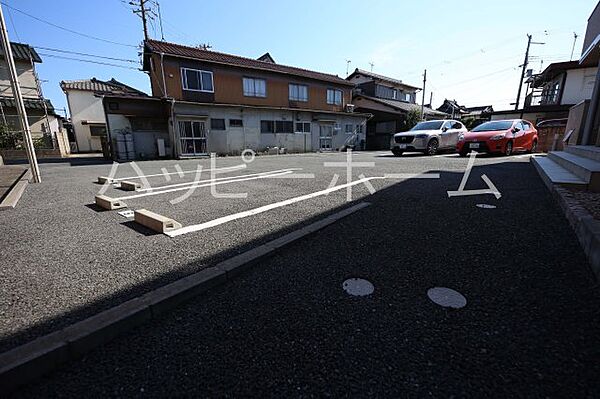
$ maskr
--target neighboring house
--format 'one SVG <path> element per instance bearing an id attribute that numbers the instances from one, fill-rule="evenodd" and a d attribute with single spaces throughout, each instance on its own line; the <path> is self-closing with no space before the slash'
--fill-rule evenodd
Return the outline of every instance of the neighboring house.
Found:
<path id="1" fill-rule="evenodd" d="M 106 82 L 92 77 L 92 79 L 61 81 L 60 86 L 66 96 L 73 130 L 75 135 L 77 150 L 79 152 L 97 152 L 102 151 L 102 142 L 106 140 L 106 122 L 102 99 L 103 95 L 112 94 L 142 96 L 146 96 L 146 94 L 132 87 L 126 85 L 114 79 L 114 78 Z"/>
<path id="2" fill-rule="evenodd" d="M 366 149 L 389 149 L 390 139 L 392 134 L 409 129 L 405 122 L 409 111 L 421 111 L 421 106 L 416 103 L 416 94 L 421 88 L 404 83 L 400 80 L 384 76 L 359 69 L 356 70 L 345 79 L 355 84 L 352 101 L 357 112 L 371 113 L 373 117 L 368 121 L 366 128 Z M 424 107 L 425 119 L 440 119 L 447 118 L 447 114 L 433 110 L 428 107 Z"/>
<path id="3" fill-rule="evenodd" d="M 494 112 L 492 105 L 485 105 L 487 106 L 465 107 L 466 113 L 462 115 L 461 119 L 466 125 L 468 121 L 467 127 L 472 128 L 482 123 L 491 119 L 491 117 Z"/>
<path id="4" fill-rule="evenodd" d="M 50 100 L 44 98 L 36 73 L 35 64 L 43 62 L 34 48 L 26 44 L 10 42 L 19 82 L 33 139 L 47 138 L 48 142 L 43 146 L 52 148 L 55 144 L 57 132 L 61 131 L 61 125 Z M 10 81 L 10 75 L 6 65 L 4 54 L 0 47 L 0 83 L 0 123 L 8 126 L 9 130 L 17 132 L 22 130 L 18 117 L 12 87 Z"/>
<path id="5" fill-rule="evenodd" d="M 292 152 L 331 150 L 342 147 L 350 140 L 356 140 L 356 132 L 365 122 L 368 115 L 352 112 L 351 95 L 353 84 L 337 76 L 284 65 L 276 64 L 268 53 L 258 59 L 254 59 L 160 41 L 148 40 L 144 43 L 144 69 L 150 76 L 153 97 L 145 99 L 114 95 L 105 96 L 104 100 L 110 135 L 114 141 L 122 131 L 132 130 L 136 157 L 140 157 L 142 147 L 145 158 L 161 156 L 163 147 L 167 156 L 182 157 L 202 156 L 211 153 L 238 154 L 247 149 L 262 151 L 276 147 Z M 135 126 L 142 113 L 149 110 L 155 115 L 149 126 Z"/>
<path id="6" fill-rule="evenodd" d="M 469 112 L 465 106 L 459 105 L 456 100 L 451 100 L 445 99 L 442 105 L 436 109 L 441 112 L 443 112 L 449 115 L 453 119 L 460 119 L 464 115 L 465 115 Z"/>

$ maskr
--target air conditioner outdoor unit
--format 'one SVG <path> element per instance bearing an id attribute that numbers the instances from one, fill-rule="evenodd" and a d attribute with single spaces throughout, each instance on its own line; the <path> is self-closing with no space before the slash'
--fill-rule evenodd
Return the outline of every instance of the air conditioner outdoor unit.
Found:
<path id="1" fill-rule="evenodd" d="M 355 108 L 354 104 L 346 104 L 346 112 L 350 113 L 354 112 L 354 106 Z"/>

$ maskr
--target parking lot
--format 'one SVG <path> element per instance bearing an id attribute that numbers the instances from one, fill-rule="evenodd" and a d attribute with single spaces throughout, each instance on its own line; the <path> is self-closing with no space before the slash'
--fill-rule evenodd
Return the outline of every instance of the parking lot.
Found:
<path id="1" fill-rule="evenodd" d="M 130 210 L 144 208 L 180 222 L 184 228 L 220 220 L 218 224 L 175 237 L 159 234 L 142 227 L 115 211 L 104 211 L 94 206 L 94 196 L 104 187 L 96 183 L 97 177 L 110 175 L 112 164 L 42 164 L 43 183 L 29 186 L 16 209 L 0 214 L 4 233 L 0 239 L 3 255 L 1 319 L 0 332 L 2 336 L 0 349 L 7 349 L 147 291 L 286 233 L 347 205 L 347 189 L 342 185 L 347 184 L 346 155 L 342 153 L 258 156 L 251 162 L 245 162 L 239 157 L 216 158 L 214 182 L 189 184 L 210 179 L 211 159 L 140 162 L 138 172 L 128 164 L 119 164 L 114 175 L 118 179 L 146 176 L 146 184 L 155 187 L 156 191 L 126 192 L 110 185 L 104 194 L 123 199 Z M 468 161 L 451 154 L 427 158 L 415 154 L 397 158 L 386 152 L 353 153 L 353 162 L 373 162 L 368 166 L 354 166 L 351 181 L 375 177 L 367 182 L 377 191 L 399 184 L 406 178 L 381 178 L 390 174 L 443 173 L 439 178 L 417 179 L 416 189 L 404 192 L 398 199 L 399 213 L 404 201 L 424 201 L 425 212 L 427 198 L 419 198 L 425 187 L 445 187 L 456 190 Z M 352 201 L 359 201 L 370 196 L 369 187 L 360 182 L 352 187 Z M 476 165 L 493 164 L 504 165 L 507 159 L 485 157 L 476 161 Z M 234 215 L 266 206 L 275 206 L 267 211 L 235 219 Z M 512 157 L 508 163 L 528 162 L 527 156 Z M 481 179 L 471 177 L 469 185 L 483 186 Z M 281 201 L 309 196 L 288 206 Z M 224 195 L 245 194 L 246 198 L 220 198 Z M 336 166 L 324 166 L 329 162 L 342 163 Z M 196 172 L 199 165 L 203 170 L 199 177 Z M 334 191 L 323 194 L 331 186 Z"/>
<path id="2" fill-rule="evenodd" d="M 375 195 L 361 183 L 353 187 L 353 203 L 367 201 L 371 205 L 284 250 L 246 274 L 162 318 L 138 329 L 52 374 L 23 392 L 32 397 L 70 395 L 175 395 L 277 393 L 283 396 L 324 392 L 336 395 L 438 394 L 444 396 L 468 394 L 544 396 L 559 393 L 593 397 L 596 391 L 599 298 L 597 287 L 574 235 L 526 156 L 478 158 L 464 189 L 484 189 L 483 173 L 501 193 L 447 197 L 461 183 L 468 160 L 455 155 L 390 157 L 385 153 L 355 153 L 355 161 L 376 163 L 353 171 L 353 179 L 403 173 L 439 173 L 439 179 L 372 179 Z M 134 225 L 115 211 L 100 211 L 89 205 L 100 186 L 92 183 L 99 174 L 109 174 L 110 165 L 71 167 L 55 165 L 45 167 L 46 184 L 31 186 L 17 212 L 41 213 L 39 236 L 29 238 L 44 250 L 44 265 L 32 264 L 32 252 L 6 255 L 24 261 L 6 273 L 20 290 L 3 310 L 16 328 L 3 342 L 5 346 L 84 316 L 199 269 L 347 206 L 345 188 L 175 237 L 152 233 Z M 143 207 L 174 218 L 185 228 L 327 189 L 334 173 L 340 174 L 336 187 L 345 183 L 345 169 L 324 167 L 325 162 L 343 162 L 345 153 L 257 157 L 247 168 L 219 174 L 217 179 L 293 168 L 296 174 L 314 173 L 316 178 L 246 180 L 217 186 L 225 193 L 248 192 L 247 199 L 213 199 L 209 187 L 199 187 L 185 200 L 173 205 L 168 200 L 182 192 L 125 199 L 131 210 Z M 451 287 L 465 296 L 468 305 L 460 310 L 436 306 L 426 295 L 431 287 Z M 372 282 L 375 292 L 367 297 L 352 297 L 343 290 L 343 281 L 358 277 Z M 160 168 L 194 170 L 199 161 L 139 163 L 145 174 L 162 173 Z M 54 204 L 35 204 L 36 190 L 67 190 L 69 195 Z M 240 158 L 218 158 L 218 168 L 239 165 Z M 156 185 L 178 184 L 173 174 L 171 182 L 156 176 Z M 32 284 L 17 284 L 17 275 L 26 273 Z M 92 263 L 91 250 L 100 252 L 102 261 Z M 133 176 L 123 164 L 117 176 Z M 111 187 L 108 195 L 132 195 Z M 66 167 L 72 178 L 57 178 Z M 54 243 L 41 238 L 55 233 Z M 209 169 L 210 159 L 199 163 Z"/>

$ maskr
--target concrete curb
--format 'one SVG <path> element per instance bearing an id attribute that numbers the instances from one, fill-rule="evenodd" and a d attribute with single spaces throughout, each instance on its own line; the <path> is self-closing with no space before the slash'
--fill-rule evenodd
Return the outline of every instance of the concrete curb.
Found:
<path id="1" fill-rule="evenodd" d="M 366 202 L 362 202 L 276 239 L 188 276 L 135 298 L 62 329 L 0 354 L 0 392 L 7 393 L 43 375 L 55 370 L 62 364 L 78 358 L 97 347 L 108 342 L 121 334 L 150 320 L 155 319 L 186 301 L 218 285 L 225 283 L 265 258 L 272 255 L 278 250 L 347 216 L 370 205 Z"/>
<path id="2" fill-rule="evenodd" d="M 31 171 L 28 169 L 23 172 L 23 173 L 19 179 L 12 187 L 8 193 L 0 203 L 0 211 L 15 208 L 15 207 L 22 196 L 28 184 L 32 177 Z"/>
<path id="3" fill-rule="evenodd" d="M 596 279 L 600 281 L 600 221 L 597 220 L 573 197 L 568 189 L 552 183 L 539 168 L 538 164 L 534 162 L 533 163 L 541 178 L 564 213 L 566 218 L 574 231 L 591 267 Z"/>

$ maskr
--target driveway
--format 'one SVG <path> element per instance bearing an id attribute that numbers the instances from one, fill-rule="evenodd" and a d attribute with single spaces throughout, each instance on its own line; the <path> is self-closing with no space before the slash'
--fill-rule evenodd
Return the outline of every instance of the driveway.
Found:
<path id="1" fill-rule="evenodd" d="M 20 392 L 24 396 L 328 396 L 447 396 L 599 397 L 600 292 L 573 233 L 525 155 L 509 158 L 487 157 L 477 160 L 465 189 L 485 188 L 481 175 L 485 174 L 502 194 L 499 199 L 490 194 L 448 198 L 447 192 L 458 188 L 468 161 L 454 156 L 392 158 L 363 152 L 355 160 L 376 162 L 376 167 L 357 171 L 371 177 L 391 173 L 440 173 L 439 179 L 372 180 L 377 192 L 373 195 L 362 185 L 356 186 L 354 202 L 368 201 L 372 205 L 296 243 L 227 284 L 199 297 L 162 319 L 140 327 Z M 214 259 L 348 205 L 343 190 L 246 219 L 236 220 L 200 234 L 187 234 L 174 239 L 163 236 L 146 236 L 122 226 L 116 214 L 99 213 L 80 206 L 72 211 L 95 226 L 79 227 L 82 244 L 96 230 L 96 245 L 77 258 L 112 269 L 111 275 L 140 271 L 127 283 L 138 287 L 156 273 L 172 276 L 194 271 Z M 168 211 L 185 224 L 201 222 L 213 217 L 326 188 L 332 172 L 318 179 L 285 180 L 285 193 L 272 193 L 268 182 L 235 188 L 252 190 L 253 203 L 244 205 L 215 201 L 205 208 L 218 209 L 209 215 L 196 199 L 193 209 L 173 207 L 150 201 L 142 205 Z M 303 173 L 322 174 L 322 162 L 343 160 L 343 154 L 265 157 L 259 171 L 299 166 Z M 463 308 L 442 307 L 428 298 L 428 289 L 445 286 L 461 293 L 467 301 Z M 343 288 L 344 281 L 353 278 L 367 279 L 375 289 L 370 296 L 350 296 Z M 82 203 L 97 187 L 84 188 L 94 173 L 78 172 L 85 181 L 73 194 L 86 190 L 78 201 Z M 90 281 L 88 289 L 98 293 L 101 279 Z M 96 261 L 94 249 L 109 259 Z M 112 250 L 106 248 L 108 236 L 112 236 Z"/>

